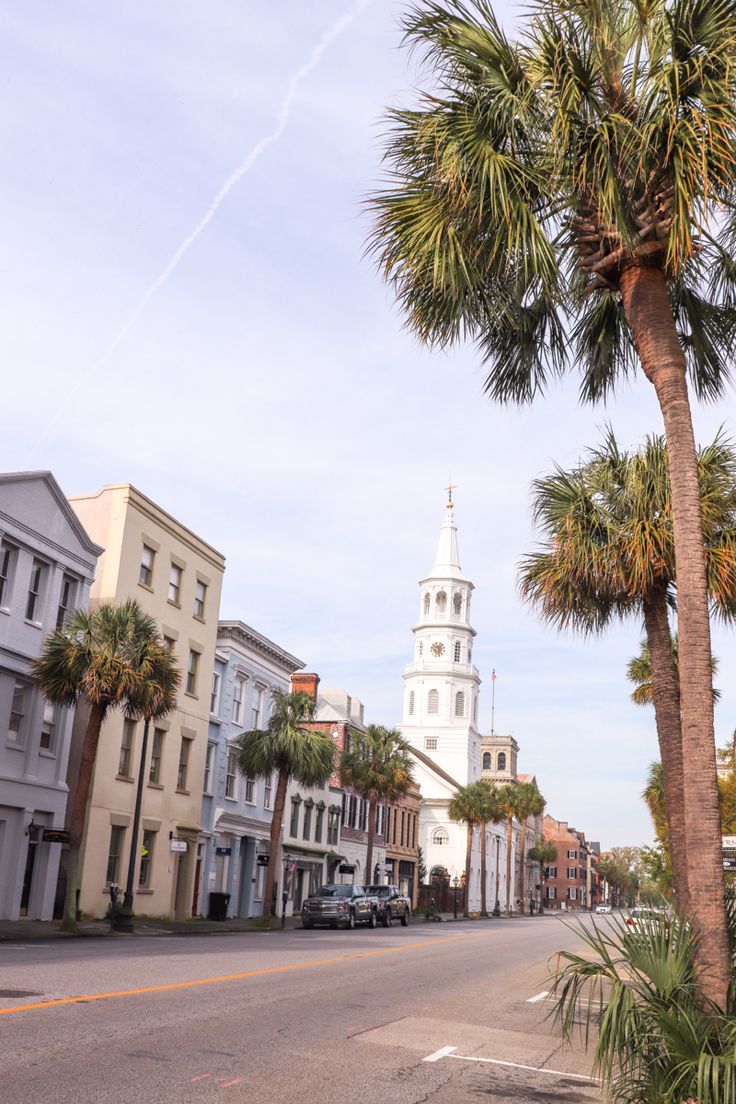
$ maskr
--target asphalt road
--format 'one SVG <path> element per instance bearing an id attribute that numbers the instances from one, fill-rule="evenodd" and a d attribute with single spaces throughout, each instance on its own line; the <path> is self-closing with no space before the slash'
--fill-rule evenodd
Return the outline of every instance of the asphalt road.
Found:
<path id="1" fill-rule="evenodd" d="M 557 950 L 574 945 L 577 937 L 555 918 L 521 918 L 461 924 L 416 924 L 386 930 L 254 932 L 233 935 L 125 937 L 0 946 L 0 1097 L 5 1104 L 213 1104 L 368 1104 L 461 1104 L 480 1101 L 546 1104 L 588 1104 L 602 1099 L 596 1087 L 584 1080 L 590 1061 L 582 1052 L 565 1049 L 545 1016 L 544 990 L 549 960 Z"/>

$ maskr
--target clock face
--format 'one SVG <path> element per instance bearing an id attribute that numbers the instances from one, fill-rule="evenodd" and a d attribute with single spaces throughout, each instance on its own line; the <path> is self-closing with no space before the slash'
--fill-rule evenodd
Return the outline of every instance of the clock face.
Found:
<path id="1" fill-rule="evenodd" d="M 439 642 L 436 642 L 431 645 L 431 652 L 433 656 L 437 657 L 441 657 L 445 652 L 445 648 L 443 644 Z"/>

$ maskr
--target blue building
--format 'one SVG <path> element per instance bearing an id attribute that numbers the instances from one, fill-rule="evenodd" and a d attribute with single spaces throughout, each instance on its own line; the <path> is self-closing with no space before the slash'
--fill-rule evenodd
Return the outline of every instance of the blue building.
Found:
<path id="1" fill-rule="evenodd" d="M 0 919 L 34 918 L 51 919 L 54 908 L 61 847 L 51 830 L 64 828 L 68 790 L 66 777 L 71 738 L 72 710 L 46 702 L 29 677 L 32 663 L 40 654 L 45 636 L 64 621 L 74 608 L 86 607 L 98 557 L 104 550 L 92 542 L 51 474 L 45 471 L 0 474 Z"/>
<path id="2" fill-rule="evenodd" d="M 197 865 L 198 892 L 194 912 L 206 915 L 209 909 L 209 895 L 214 892 L 230 894 L 228 915 L 243 917 L 261 915 L 266 867 L 258 863 L 257 855 L 269 853 L 273 802 L 275 795 L 275 778 L 256 780 L 243 778 L 237 770 L 237 739 L 243 732 L 266 727 L 273 691 L 289 692 L 291 674 L 304 667 L 304 663 L 241 621 L 219 621 L 210 704 L 209 739 L 205 771 L 200 840 Z"/>

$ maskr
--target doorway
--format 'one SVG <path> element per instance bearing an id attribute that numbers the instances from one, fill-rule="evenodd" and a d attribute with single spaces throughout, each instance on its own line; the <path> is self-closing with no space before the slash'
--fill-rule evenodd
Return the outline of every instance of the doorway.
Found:
<path id="1" fill-rule="evenodd" d="M 36 858 L 37 844 L 35 840 L 29 839 L 26 860 L 21 898 L 20 907 L 20 916 L 28 916 L 29 905 L 33 883 L 33 876 Z"/>

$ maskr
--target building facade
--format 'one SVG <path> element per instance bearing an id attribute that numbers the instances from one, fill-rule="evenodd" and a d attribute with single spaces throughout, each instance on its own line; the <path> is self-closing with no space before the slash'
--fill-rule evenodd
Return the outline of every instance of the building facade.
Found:
<path id="1" fill-rule="evenodd" d="M 205 763 L 201 837 L 198 847 L 199 885 L 194 911 L 208 915 L 210 892 L 229 894 L 227 916 L 249 917 L 261 915 L 266 877 L 276 779 L 244 779 L 237 769 L 238 739 L 243 732 L 266 728 L 274 691 L 288 693 L 290 676 L 304 666 L 303 662 L 241 621 L 219 621 L 210 699 L 209 738 Z"/>
<path id="2" fill-rule="evenodd" d="M 396 802 L 389 802 L 386 809 L 385 850 L 385 881 L 389 884 L 397 885 L 403 893 L 410 897 L 413 909 L 418 905 L 419 879 L 418 859 L 421 799 L 420 786 L 415 782 L 410 785 L 408 793 Z"/>
<path id="3" fill-rule="evenodd" d="M 557 859 L 546 868 L 544 886 L 544 907 L 555 910 L 576 911 L 591 908 L 588 885 L 589 852 L 584 834 L 571 827 L 566 821 L 560 821 L 549 815 L 544 816 L 544 839 L 553 844 L 557 851 Z"/>
<path id="4" fill-rule="evenodd" d="M 64 828 L 68 790 L 66 777 L 71 738 L 73 710 L 46 702 L 30 679 L 30 666 L 41 653 L 44 638 L 76 608 L 85 608 L 101 547 L 92 542 L 49 471 L 0 475 L 0 735 L 0 918 L 13 920 L 22 917 L 52 919 L 62 843 L 49 841 L 49 830 Z"/>
<path id="5" fill-rule="evenodd" d="M 138 770 L 143 769 L 145 781 L 135 879 L 135 911 L 156 916 L 187 918 L 199 907 L 201 806 L 208 744 L 212 682 L 224 561 L 222 555 L 130 484 L 103 487 L 97 494 L 69 499 L 72 507 L 91 537 L 105 547 L 91 592 L 91 603 L 120 602 L 133 597 L 156 621 L 175 655 L 183 677 L 176 708 L 170 715 L 152 725 L 146 762 L 140 765 L 142 726 L 114 712 L 104 722 L 94 769 L 80 867 L 80 909 L 96 916 L 106 911 L 110 883 L 125 884 Z M 80 719 L 75 725 L 74 742 L 78 752 L 81 735 Z"/>

